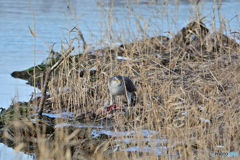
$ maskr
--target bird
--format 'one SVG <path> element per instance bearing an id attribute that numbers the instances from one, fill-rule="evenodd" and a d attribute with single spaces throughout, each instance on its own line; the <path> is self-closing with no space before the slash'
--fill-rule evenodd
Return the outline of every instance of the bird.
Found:
<path id="1" fill-rule="evenodd" d="M 109 78 L 108 82 L 108 86 L 110 93 L 110 105 L 114 104 L 113 103 L 113 97 L 115 101 L 115 96 L 120 95 L 125 95 L 127 97 L 128 103 L 131 107 L 132 103 L 131 102 L 132 93 L 136 91 L 136 88 L 134 84 L 130 79 L 130 78 L 123 76 L 117 75 L 119 76 L 114 76 L 110 78 Z"/>

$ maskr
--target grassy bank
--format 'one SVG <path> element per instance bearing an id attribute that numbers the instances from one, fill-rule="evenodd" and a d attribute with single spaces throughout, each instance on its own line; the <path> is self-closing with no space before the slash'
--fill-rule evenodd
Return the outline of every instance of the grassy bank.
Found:
<path id="1" fill-rule="evenodd" d="M 196 17 L 178 32 L 167 37 L 157 34 L 153 37 L 146 36 L 145 27 L 138 26 L 142 33 L 142 38 L 132 36 L 133 42 L 111 47 L 104 47 L 98 50 L 90 49 L 77 25 L 69 29 L 69 34 L 75 34 L 75 38 L 69 39 L 67 43 L 62 45 L 61 51 L 62 57 L 76 41 L 79 45 L 71 52 L 77 56 L 68 56 L 57 68 L 52 71 L 48 85 L 47 91 L 50 95 L 46 99 L 43 106 L 43 115 L 41 119 L 36 116 L 41 97 L 31 99 L 29 103 L 18 103 L 9 110 L 3 113 L 1 121 L 4 126 L 3 141 L 16 149 L 36 154 L 38 159 L 175 159 L 214 159 L 213 153 L 222 152 L 239 152 L 239 123 L 240 119 L 239 106 L 239 86 L 240 82 L 239 65 L 239 44 L 234 40 L 238 38 L 238 33 L 230 34 L 223 32 L 229 30 L 222 19 L 219 29 L 207 27 L 204 23 L 205 18 L 200 16 L 197 8 L 202 3 L 194 3 Z M 123 110 L 114 110 L 108 111 L 104 110 L 108 106 L 109 94 L 107 83 L 108 79 L 115 75 L 122 75 L 130 77 L 137 89 L 134 105 Z M 112 28 L 112 23 L 105 26 L 105 40 L 113 44 L 115 39 L 127 39 L 127 31 L 121 30 L 118 35 Z M 119 107 L 126 105 L 124 96 L 116 103 Z M 114 12 L 107 12 L 108 20 L 114 19 Z M 139 21 L 144 19 L 132 10 L 128 11 L 137 16 Z M 70 16 L 77 17 L 70 6 L 69 11 Z M 50 61 L 54 63 L 45 68 L 50 68 L 58 61 L 59 57 L 56 61 Z M 44 75 L 38 75 L 44 85 Z M 60 117 L 55 116 L 63 112 L 66 116 Z M 98 111 L 103 108 L 104 114 Z M 83 54 L 78 54 L 79 50 Z M 215 159 L 220 158 L 215 155 Z"/>

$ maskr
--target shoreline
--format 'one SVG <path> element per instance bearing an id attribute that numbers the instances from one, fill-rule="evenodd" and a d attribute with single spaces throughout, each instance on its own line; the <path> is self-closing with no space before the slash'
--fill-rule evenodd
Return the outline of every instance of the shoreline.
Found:
<path id="1" fill-rule="evenodd" d="M 76 160 L 78 156 L 94 158 L 99 155 L 110 158 L 117 154 L 126 153 L 130 156 L 136 154 L 140 157 L 150 154 L 158 157 L 171 156 L 176 158 L 183 153 L 186 146 L 197 152 L 195 144 L 190 145 L 187 138 L 182 146 L 182 141 L 170 142 L 179 136 L 175 129 L 185 132 L 187 128 L 197 127 L 202 136 L 207 131 L 212 134 L 210 128 L 214 129 L 225 130 L 224 126 L 214 127 L 222 123 L 222 119 L 228 117 L 222 116 L 214 120 L 214 115 L 223 110 L 228 111 L 228 102 L 234 100 L 227 97 L 234 88 L 228 83 L 216 84 L 221 77 L 222 68 L 234 72 L 239 62 L 238 53 L 239 43 L 219 32 L 210 32 L 202 22 L 192 22 L 183 28 L 171 39 L 163 40 L 163 36 L 147 38 L 130 44 L 123 44 L 113 49 L 105 48 L 79 55 L 70 56 L 60 63 L 60 58 L 56 52 L 52 52 L 49 63 L 39 66 L 38 78 L 37 82 L 44 82 L 43 72 L 46 68 L 50 68 L 59 62 L 59 67 L 50 75 L 48 89 L 49 94 L 42 93 L 40 97 L 34 97 L 27 103 L 18 103 L 1 113 L 1 122 L 9 129 L 5 133 L 9 144 L 14 146 L 15 141 L 14 136 L 18 136 L 22 139 L 35 138 L 36 134 L 47 137 L 45 142 L 51 149 L 56 150 L 55 143 L 64 145 L 60 150 L 69 151 L 70 157 Z M 113 105 L 109 105 L 107 99 L 106 81 L 113 72 L 117 74 L 122 70 L 130 75 L 138 88 L 136 104 L 132 107 L 128 107 L 123 100 Z M 22 149 L 31 153 L 32 148 L 37 157 L 42 156 L 40 148 L 35 148 L 41 143 L 42 138 L 35 142 L 30 140 L 26 142 L 29 146 Z M 38 104 L 41 104 L 42 96 L 46 96 L 42 116 L 40 120 L 36 113 L 39 113 Z M 208 152 L 212 151 L 213 143 L 208 143 Z M 22 75 L 26 73 L 32 73 L 32 68 L 25 71 Z M 207 112 L 215 106 L 215 113 Z M 197 134 L 191 134 L 190 137 L 198 138 Z M 237 136 L 237 128 L 233 134 Z M 174 135 L 168 134 L 170 129 Z M 82 143 L 75 143 L 78 139 Z M 216 99 L 218 95 L 222 96 L 217 100 Z M 122 144 L 127 146 L 121 149 Z M 151 141 L 157 141 L 156 145 Z M 238 114 L 237 111 L 231 114 Z M 17 121 L 13 118 L 17 116 Z M 20 125 L 15 126 L 16 122 Z M 201 49 L 205 51 L 200 53 Z M 137 147 L 143 145 L 143 148 Z"/>

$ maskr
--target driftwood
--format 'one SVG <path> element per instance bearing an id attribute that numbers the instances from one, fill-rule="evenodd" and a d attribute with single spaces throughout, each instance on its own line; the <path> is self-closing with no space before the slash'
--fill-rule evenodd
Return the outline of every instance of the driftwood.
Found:
<path id="1" fill-rule="evenodd" d="M 70 47 L 66 52 L 61 58 L 61 59 L 52 66 L 50 70 L 49 67 L 46 72 L 46 74 L 44 82 L 44 86 L 42 86 L 41 93 L 41 97 L 39 107 L 39 111 L 38 113 L 39 119 L 42 117 L 43 107 L 46 97 L 46 93 L 48 84 L 50 79 L 51 72 L 58 67 L 61 63 L 74 49 L 74 47 Z"/>

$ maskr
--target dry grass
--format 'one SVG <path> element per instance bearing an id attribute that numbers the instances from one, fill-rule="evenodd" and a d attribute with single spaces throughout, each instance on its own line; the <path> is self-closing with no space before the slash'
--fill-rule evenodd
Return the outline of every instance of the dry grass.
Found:
<path id="1" fill-rule="evenodd" d="M 52 112 L 61 111 L 73 112 L 78 117 L 73 121 L 69 122 L 65 119 L 56 119 L 54 124 L 65 123 L 96 124 L 100 124 L 105 127 L 104 130 L 109 130 L 118 133 L 135 131 L 136 136 L 122 135 L 116 137 L 103 135 L 94 139 L 90 133 L 94 130 L 102 130 L 91 128 L 63 127 L 51 128 L 47 121 L 40 121 L 33 124 L 29 118 L 21 118 L 17 116 L 5 129 L 7 138 L 11 141 L 17 150 L 28 150 L 29 146 L 33 146 L 33 150 L 39 159 L 158 159 L 215 159 L 210 156 L 210 152 L 239 152 L 240 133 L 239 128 L 240 117 L 239 106 L 240 69 L 239 64 L 239 45 L 229 37 L 210 29 L 211 33 L 207 33 L 201 27 L 199 21 L 200 17 L 195 18 L 196 23 L 179 32 L 178 37 L 174 37 L 165 43 L 160 43 L 163 37 L 153 38 L 143 38 L 141 42 L 136 38 L 133 43 L 112 49 L 107 48 L 95 51 L 95 55 L 89 54 L 84 40 L 83 55 L 73 56 L 65 60 L 52 75 L 48 90 L 51 94 L 51 99 L 45 102 L 49 105 L 44 109 Z M 99 119 L 94 119 L 93 113 L 99 108 L 103 106 L 105 102 L 109 100 L 109 92 L 107 86 L 107 82 L 110 77 L 118 74 L 130 77 L 136 85 L 137 91 L 137 100 L 135 105 L 124 112 L 113 112 L 110 121 L 103 117 Z M 117 37 L 110 25 L 105 37 Z M 81 44 L 83 37 L 77 38 L 81 32 L 75 32 L 77 41 Z M 125 151 L 125 149 L 137 146 L 139 151 Z M 117 60 L 118 55 L 129 58 L 126 60 Z M 63 47 L 61 53 L 68 49 Z M 77 25 L 74 31 L 79 31 Z M 123 37 L 125 32 L 123 32 L 119 37 Z M 73 45 L 70 40 L 68 46 Z M 149 132 L 144 135 L 142 131 Z M 93 66 L 97 71 L 92 71 Z M 10 129 L 14 134 L 9 134 Z M 214 157 L 216 159 L 226 157 Z M 159 150 L 163 153 L 158 155 Z"/>

